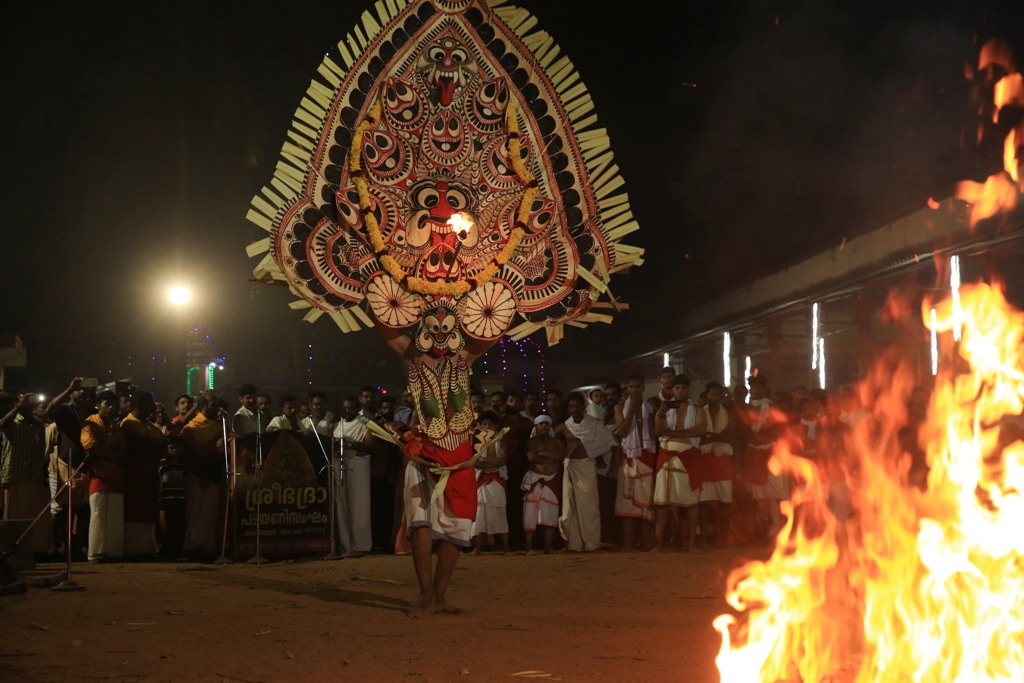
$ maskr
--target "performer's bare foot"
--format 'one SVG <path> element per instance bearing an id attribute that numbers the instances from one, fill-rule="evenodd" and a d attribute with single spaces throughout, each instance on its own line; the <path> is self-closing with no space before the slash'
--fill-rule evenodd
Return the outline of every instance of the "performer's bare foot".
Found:
<path id="1" fill-rule="evenodd" d="M 537 554 L 537 551 L 533 549 L 530 549 L 526 551 L 525 555 L 528 556 L 533 556 Z"/>
<path id="2" fill-rule="evenodd" d="M 464 610 L 447 602 L 443 600 L 433 602 L 435 603 L 430 608 L 433 613 L 436 613 L 458 615 L 463 614 Z"/>
<path id="3" fill-rule="evenodd" d="M 548 546 L 547 546 L 543 549 L 544 554 L 552 554 L 554 551 L 552 547 Z"/>
<path id="4" fill-rule="evenodd" d="M 481 549 L 478 545 L 471 551 L 470 555 L 476 557 L 474 556 L 479 556 L 481 553 Z"/>
<path id="5" fill-rule="evenodd" d="M 660 553 L 661 551 L 659 546 L 655 546 L 648 551 L 650 553 Z"/>
<path id="6" fill-rule="evenodd" d="M 425 596 L 421 595 L 417 600 L 409 611 L 408 616 L 415 618 L 421 618 L 427 615 L 433 601 L 433 596 Z"/>

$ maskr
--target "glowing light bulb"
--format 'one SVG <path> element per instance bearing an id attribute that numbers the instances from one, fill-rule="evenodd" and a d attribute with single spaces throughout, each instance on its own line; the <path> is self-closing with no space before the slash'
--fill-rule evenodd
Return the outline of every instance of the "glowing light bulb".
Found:
<path id="1" fill-rule="evenodd" d="M 169 291 L 169 297 L 171 302 L 176 305 L 185 305 L 190 299 L 190 292 L 186 287 L 176 286 Z"/>

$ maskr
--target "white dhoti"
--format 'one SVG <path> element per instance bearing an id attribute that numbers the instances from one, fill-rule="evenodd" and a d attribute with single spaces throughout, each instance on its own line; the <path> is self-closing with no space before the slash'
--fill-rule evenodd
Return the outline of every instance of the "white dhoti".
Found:
<path id="1" fill-rule="evenodd" d="M 216 556 L 218 545 L 217 523 L 220 515 L 220 487 L 216 484 L 202 485 L 196 475 L 185 475 L 186 499 L 186 528 L 182 548 L 185 553 L 203 555 L 211 558 Z"/>
<path id="2" fill-rule="evenodd" d="M 645 451 L 643 456 L 638 458 L 625 458 L 620 468 L 617 480 L 617 492 L 615 506 L 615 516 L 640 518 L 650 521 L 654 518 L 651 508 L 654 467 L 654 457 Z"/>
<path id="3" fill-rule="evenodd" d="M 688 507 L 697 504 L 700 499 L 701 488 L 694 490 L 691 486 L 691 479 L 689 471 L 678 453 L 697 452 L 692 445 L 678 442 L 665 442 L 660 452 L 656 469 L 653 501 L 655 505 L 663 506 L 668 505 Z"/>
<path id="4" fill-rule="evenodd" d="M 555 527 L 559 526 L 559 503 L 554 486 L 558 474 L 542 475 L 529 470 L 524 477 L 521 487 L 525 494 L 523 501 L 523 523 L 525 531 L 535 531 L 537 526 L 544 526 Z"/>
<path id="5" fill-rule="evenodd" d="M 343 479 L 336 487 L 336 517 L 340 548 L 345 552 L 368 553 L 372 548 L 371 509 L 370 495 L 371 467 L 370 456 L 359 456 L 345 457 Z"/>
<path id="6" fill-rule="evenodd" d="M 94 560 L 115 559 L 123 557 L 124 533 L 124 519 L 123 494 L 117 493 L 96 492 L 90 495 L 89 500 L 91 514 L 88 538 L 88 560 Z"/>
<path id="7" fill-rule="evenodd" d="M 423 527 L 430 528 L 435 539 L 447 541 L 463 547 L 470 547 L 473 534 L 473 520 L 466 517 L 459 517 L 455 515 L 445 496 L 436 492 L 438 477 L 429 471 L 428 467 L 409 461 L 405 470 L 405 505 L 407 529 L 410 534 L 414 529 Z"/>
<path id="8" fill-rule="evenodd" d="M 563 512 L 559 520 L 559 526 L 562 537 L 567 541 L 567 549 L 574 552 L 591 551 L 599 549 L 601 540 L 601 529 L 596 467 L 594 461 L 590 457 L 579 459 L 566 459 L 563 483 Z"/>
<path id="9" fill-rule="evenodd" d="M 472 527 L 472 537 L 481 534 L 499 534 L 508 533 L 509 529 L 507 515 L 507 495 L 504 481 L 497 472 L 484 472 L 477 469 L 476 473 L 477 487 L 477 515 Z"/>
<path id="10" fill-rule="evenodd" d="M 47 484 L 28 482 L 7 484 L 3 515 L 4 520 L 33 520 L 46 506 L 51 497 L 48 493 L 49 488 Z M 26 546 L 32 553 L 41 554 L 48 552 L 50 544 L 51 522 L 51 514 L 44 514 L 31 530 L 26 538 Z"/>
<path id="11" fill-rule="evenodd" d="M 709 502 L 716 501 L 725 504 L 731 504 L 733 501 L 733 480 L 723 480 L 721 481 L 703 481 L 700 496 L 700 502 Z M 713 456 L 717 458 L 722 456 Z"/>

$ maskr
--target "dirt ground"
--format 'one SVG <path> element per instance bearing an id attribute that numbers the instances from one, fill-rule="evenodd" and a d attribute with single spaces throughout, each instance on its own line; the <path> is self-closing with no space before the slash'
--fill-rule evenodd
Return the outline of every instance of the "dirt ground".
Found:
<path id="1" fill-rule="evenodd" d="M 467 613 L 414 619 L 405 615 L 416 591 L 409 557 L 375 556 L 331 562 L 315 561 L 256 566 L 218 566 L 183 564 L 116 564 L 78 567 L 75 579 L 88 589 L 79 593 L 58 593 L 34 587 L 26 595 L 0 598 L 0 681 L 62 682 L 91 680 L 163 682 L 430 681 L 500 681 L 532 672 L 551 681 L 718 682 L 714 660 L 720 641 L 710 622 L 727 608 L 723 599 L 725 576 L 738 560 L 735 551 L 717 550 L 693 556 L 674 552 L 657 555 L 613 553 L 461 557 L 448 596 Z"/>

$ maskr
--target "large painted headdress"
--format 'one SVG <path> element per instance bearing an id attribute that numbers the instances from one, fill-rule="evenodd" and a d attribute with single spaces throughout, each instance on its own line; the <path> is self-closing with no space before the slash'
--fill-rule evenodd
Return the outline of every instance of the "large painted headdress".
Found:
<path id="1" fill-rule="evenodd" d="M 507 332 L 519 339 L 544 325 L 550 344 L 562 338 L 562 326 L 609 320 L 616 303 L 608 288 L 610 275 L 642 263 L 643 250 L 618 241 L 637 228 L 604 128 L 597 128 L 591 97 L 572 63 L 525 9 L 503 5 L 504 0 L 378 0 L 321 64 L 297 111 L 271 182 L 254 198 L 248 218 L 271 234 L 248 248 L 251 257 L 268 252 L 254 271 L 258 279 L 284 280 L 300 299 L 290 304 L 312 322 L 326 312 L 345 333 L 376 324 L 399 329 L 418 327 L 416 343 L 422 350 L 456 351 L 465 339 L 496 340 Z"/>

